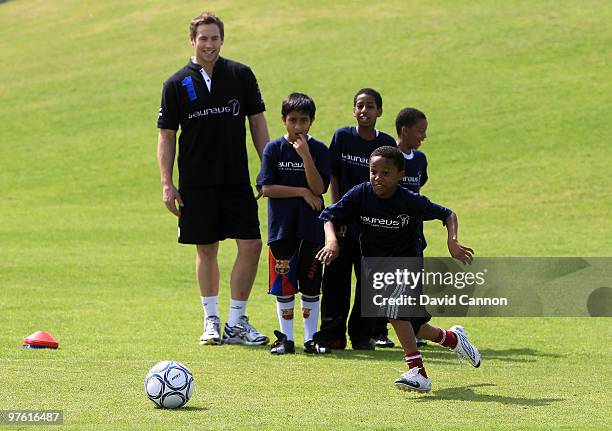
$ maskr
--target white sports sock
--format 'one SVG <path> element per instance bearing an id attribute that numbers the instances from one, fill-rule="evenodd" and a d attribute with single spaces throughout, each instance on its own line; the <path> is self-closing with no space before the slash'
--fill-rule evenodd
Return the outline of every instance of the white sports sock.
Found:
<path id="1" fill-rule="evenodd" d="M 201 296 L 201 302 L 203 306 L 204 310 L 204 318 L 212 316 L 219 316 L 218 309 L 218 295 L 216 296 L 211 296 L 207 297 Z"/>
<path id="2" fill-rule="evenodd" d="M 240 317 L 246 315 L 246 311 L 247 301 L 243 301 L 231 299 L 230 302 L 230 308 L 229 315 L 227 323 L 230 326 L 235 326 L 239 321 Z"/>
<path id="3" fill-rule="evenodd" d="M 277 297 L 276 306 L 277 304 L 277 313 L 281 332 L 286 335 L 288 340 L 293 341 L 294 339 L 293 331 L 294 327 L 294 313 L 295 297 L 292 295 L 288 296 L 281 296 Z"/>
<path id="4" fill-rule="evenodd" d="M 313 296 L 301 294 L 301 301 L 302 311 L 304 326 L 304 341 L 306 342 L 312 340 L 314 334 L 317 330 L 319 310 L 320 303 L 319 299 L 319 295 Z"/>

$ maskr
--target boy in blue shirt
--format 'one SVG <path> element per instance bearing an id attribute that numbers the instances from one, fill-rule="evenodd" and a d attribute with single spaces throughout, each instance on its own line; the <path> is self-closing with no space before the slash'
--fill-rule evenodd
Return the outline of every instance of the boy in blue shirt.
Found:
<path id="1" fill-rule="evenodd" d="M 351 293 L 351 276 L 354 268 L 358 287 L 360 283 L 361 271 L 360 267 L 361 259 L 357 234 L 355 226 L 339 225 L 337 235 L 340 246 L 340 256 L 325 268 L 322 287 L 321 327 L 315 338 L 320 344 L 335 348 L 345 349 L 346 343 L 347 321 L 348 318 L 348 334 L 354 349 L 374 349 L 373 334 L 376 318 L 361 318 L 360 290 L 356 287 L 352 310 L 349 316 Z M 382 114 L 382 98 L 379 92 L 371 88 L 361 88 L 355 95 L 353 101 L 353 113 L 358 125 L 339 128 L 335 131 L 330 145 L 331 163 L 331 193 L 332 203 L 336 203 L 349 190 L 355 185 L 368 181 L 369 175 L 368 161 L 372 151 L 379 147 L 396 145 L 393 137 L 375 128 L 377 120 Z M 384 332 L 383 343 L 378 345 L 382 347 L 394 347 Z M 381 327 L 386 330 L 386 319 L 382 319 Z"/>
<path id="2" fill-rule="evenodd" d="M 417 257 L 420 250 L 420 221 L 438 219 L 443 221 L 448 231 L 448 248 L 451 256 L 465 263 L 471 263 L 473 250 L 460 244 L 457 239 L 457 217 L 451 210 L 431 202 L 425 197 L 398 186 L 404 175 L 405 160 L 400 150 L 395 147 L 382 147 L 375 150 L 370 157 L 370 181 L 354 187 L 345 194 L 340 201 L 324 210 L 320 216 L 325 222 L 326 245 L 318 252 L 317 258 L 326 265 L 338 256 L 339 250 L 335 226 L 355 222 L 359 225 L 361 250 L 364 257 Z M 409 370 L 393 383 L 401 390 L 427 392 L 431 391 L 431 381 L 426 373 L 421 354 L 417 349 L 415 336 L 435 342 L 455 350 L 460 358 L 467 359 L 475 367 L 480 367 L 480 354 L 468 339 L 463 326 L 455 325 L 447 330 L 433 326 L 427 323 L 432 317 L 423 309 L 423 316 L 403 318 L 391 313 L 387 314 L 404 350 L 404 358 Z M 388 306 L 386 312 L 393 311 Z"/>
<path id="3" fill-rule="evenodd" d="M 277 339 L 272 346 L 271 354 L 295 353 L 293 325 L 295 294 L 301 292 L 302 315 L 304 322 L 304 349 L 305 353 L 320 354 L 329 353 L 330 349 L 318 346 L 312 339 L 317 328 L 319 311 L 319 300 L 322 272 L 321 264 L 315 257 L 324 242 L 323 224 L 319 217 L 323 204 L 323 196 L 329 184 L 330 170 L 329 150 L 323 143 L 307 135 L 315 116 L 316 107 L 313 100 L 305 94 L 291 93 L 282 103 L 281 118 L 287 130 L 287 135 L 266 144 L 263 154 L 261 170 L 256 183 L 264 196 L 268 197 L 269 292 L 276 296 L 277 308 L 280 331 L 274 331 Z"/>
<path id="4" fill-rule="evenodd" d="M 397 134 L 397 146 L 402 152 L 404 156 L 405 162 L 404 176 L 399 184 L 402 186 L 415 193 L 420 193 L 422 188 L 428 180 L 427 168 L 428 164 L 427 159 L 424 153 L 418 150 L 425 139 L 428 125 L 427 118 L 423 112 L 415 108 L 404 108 L 397 114 L 395 122 Z M 377 319 L 377 321 L 374 332 L 374 339 L 379 340 L 384 339 L 388 333 L 386 322 Z M 423 226 L 421 221 L 420 226 L 420 234 L 421 248 L 419 256 L 423 256 L 423 251 L 426 247 L 426 243 L 423 231 Z M 428 343 L 424 340 L 417 338 L 417 346 L 422 347 Z"/>

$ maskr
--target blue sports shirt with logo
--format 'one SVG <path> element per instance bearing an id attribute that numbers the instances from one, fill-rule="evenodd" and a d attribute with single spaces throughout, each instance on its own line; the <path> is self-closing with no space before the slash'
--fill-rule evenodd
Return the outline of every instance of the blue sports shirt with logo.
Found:
<path id="1" fill-rule="evenodd" d="M 420 226 L 422 221 L 438 219 L 444 222 L 453 212 L 449 209 L 432 202 L 426 197 L 412 192 L 402 187 L 397 187 L 393 196 L 387 199 L 380 198 L 374 192 L 370 181 L 354 187 L 345 194 L 340 201 L 324 210 L 319 217 L 323 220 L 333 222 L 340 225 L 354 223 L 358 226 L 362 257 L 416 257 L 420 255 Z"/>
<path id="2" fill-rule="evenodd" d="M 303 198 L 268 198 L 268 244 L 281 239 L 293 239 L 297 238 L 318 244 L 324 244 L 323 222 L 319 219 L 320 211 L 313 210 Z M 266 144 L 263 155 L 261 169 L 257 179 L 257 186 L 270 185 L 279 185 L 308 188 L 303 161 L 291 144 L 283 137 L 282 137 Z M 316 168 L 324 182 L 324 194 L 328 187 L 330 179 L 330 160 L 328 148 L 321 142 L 309 136 L 307 143 Z"/>

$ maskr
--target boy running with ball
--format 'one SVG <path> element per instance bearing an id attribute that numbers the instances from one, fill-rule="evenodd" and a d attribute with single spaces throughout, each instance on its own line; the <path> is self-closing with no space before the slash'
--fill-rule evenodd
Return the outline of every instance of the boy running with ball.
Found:
<path id="1" fill-rule="evenodd" d="M 328 264 L 338 256 L 339 250 L 335 226 L 356 222 L 359 228 L 361 249 L 363 257 L 418 257 L 420 250 L 420 237 L 419 222 L 436 219 L 443 220 L 448 232 L 448 248 L 451 256 L 466 264 L 472 262 L 473 250 L 462 245 L 457 239 L 457 217 L 451 210 L 431 202 L 426 197 L 413 193 L 398 185 L 404 176 L 405 161 L 402 152 L 395 147 L 385 146 L 374 150 L 369 159 L 370 181 L 354 187 L 345 194 L 340 201 L 324 210 L 320 216 L 325 222 L 326 245 L 317 253 L 317 257 L 323 264 Z M 470 342 L 462 326 L 455 325 L 447 330 L 427 324 L 432 317 L 424 310 L 423 317 L 399 317 L 390 314 L 386 315 L 395 330 L 404 351 L 404 358 L 409 370 L 394 382 L 398 388 L 406 391 L 429 392 L 431 388 L 431 381 L 426 373 L 421 354 L 417 349 L 416 336 L 455 350 L 459 357 L 467 360 L 475 367 L 480 367 L 480 353 Z M 401 218 L 408 219 L 407 223 L 385 223 L 381 225 L 371 221 L 393 221 Z"/>

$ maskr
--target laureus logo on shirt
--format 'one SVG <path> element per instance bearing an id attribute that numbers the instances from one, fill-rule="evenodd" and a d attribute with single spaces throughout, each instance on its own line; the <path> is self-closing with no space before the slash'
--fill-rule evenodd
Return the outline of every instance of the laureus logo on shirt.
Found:
<path id="1" fill-rule="evenodd" d="M 343 162 L 354 165 L 367 167 L 369 166 L 369 162 L 368 158 L 366 158 L 355 155 L 344 153 L 342 153 L 341 157 Z"/>
<path id="2" fill-rule="evenodd" d="M 377 217 L 360 216 L 362 224 L 378 228 L 398 229 L 407 226 L 410 220 L 410 216 L 405 214 L 401 214 L 396 217 L 396 219 L 388 219 Z"/>
<path id="3" fill-rule="evenodd" d="M 226 106 L 208 108 L 192 112 L 188 114 L 188 119 L 191 119 L 200 117 L 204 117 L 212 115 L 227 114 L 231 114 L 234 116 L 238 116 L 240 111 L 240 102 L 236 99 L 231 99 Z"/>
<path id="4" fill-rule="evenodd" d="M 420 186 L 420 184 L 421 172 L 419 171 L 417 175 L 418 176 L 406 176 L 402 178 L 402 182 L 408 184 L 415 186 Z"/>
<path id="5" fill-rule="evenodd" d="M 304 171 L 304 163 L 302 162 L 283 161 L 279 161 L 277 164 L 277 169 L 280 171 Z"/>

